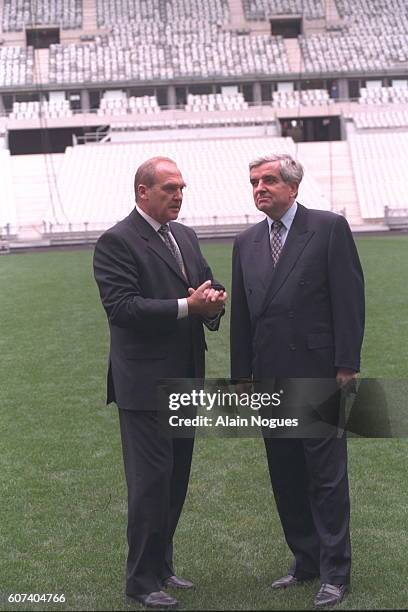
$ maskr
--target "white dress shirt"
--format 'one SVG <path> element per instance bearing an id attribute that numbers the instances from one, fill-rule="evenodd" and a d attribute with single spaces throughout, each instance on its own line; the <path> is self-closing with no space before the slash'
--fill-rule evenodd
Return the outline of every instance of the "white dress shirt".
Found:
<path id="1" fill-rule="evenodd" d="M 294 201 L 290 208 L 283 215 L 280 220 L 283 225 L 279 233 L 281 238 L 282 246 L 284 245 L 289 231 L 293 222 L 295 215 L 297 211 L 298 205 L 296 201 Z M 269 234 L 271 233 L 272 227 L 274 220 L 269 217 L 267 217 L 269 228 Z"/>
<path id="2" fill-rule="evenodd" d="M 158 235 L 164 243 L 164 239 L 158 231 L 162 224 L 151 217 L 145 212 L 136 204 L 136 209 L 139 214 L 145 219 Z M 187 298 L 178 298 L 178 314 L 177 319 L 184 318 L 188 316 L 188 307 Z M 169 234 L 170 238 L 175 244 L 177 248 L 179 248 L 177 243 L 170 229 Z M 185 276 L 185 271 L 183 268 L 183 272 Z"/>

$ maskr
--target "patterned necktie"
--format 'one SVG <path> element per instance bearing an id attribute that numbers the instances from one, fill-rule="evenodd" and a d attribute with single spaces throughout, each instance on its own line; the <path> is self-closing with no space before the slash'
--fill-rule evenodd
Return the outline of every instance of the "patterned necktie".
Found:
<path id="1" fill-rule="evenodd" d="M 271 247 L 271 255 L 275 267 L 280 256 L 282 248 L 282 240 L 280 232 L 284 225 L 281 221 L 273 221 L 271 229 L 270 241 Z"/>
<path id="2" fill-rule="evenodd" d="M 165 244 L 172 254 L 176 261 L 184 277 L 186 278 L 182 256 L 178 246 L 172 239 L 170 235 L 170 229 L 168 225 L 164 224 L 159 228 L 158 232 L 163 238 Z"/>

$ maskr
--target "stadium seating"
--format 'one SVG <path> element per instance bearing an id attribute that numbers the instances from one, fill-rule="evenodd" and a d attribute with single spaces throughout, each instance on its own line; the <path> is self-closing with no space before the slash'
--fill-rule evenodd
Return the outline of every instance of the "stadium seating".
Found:
<path id="1" fill-rule="evenodd" d="M 392 68 L 398 68 L 408 62 L 408 43 L 406 35 L 400 34 L 375 36 L 369 33 L 349 34 L 343 32 L 316 34 L 307 37 L 299 36 L 299 42 L 304 64 L 305 72 L 312 72 L 316 73 L 327 72 L 335 73 L 342 72 L 384 70 Z"/>
<path id="2" fill-rule="evenodd" d="M 0 47 L 0 87 L 4 87 L 25 85 L 29 85 L 33 83 L 33 74 L 34 56 L 33 47 L 29 46 L 27 48 L 10 46 Z"/>
<path id="3" fill-rule="evenodd" d="M 407 208 L 407 202 L 404 195 L 404 188 L 406 177 L 406 170 L 408 166 L 408 132 L 396 132 L 349 134 L 348 138 L 357 190 L 358 194 L 362 217 L 366 219 L 382 219 L 384 215 L 384 207 L 397 208 Z"/>
<path id="4" fill-rule="evenodd" d="M 12 176 L 10 158 L 10 153 L 6 150 L 0 149 L 0 191 L 1 195 L 0 218 L 0 238 L 7 238 L 14 237 L 17 233 L 17 217 L 14 193 L 12 182 Z"/>
<path id="5" fill-rule="evenodd" d="M 101 98 L 100 106 L 97 112 L 98 115 L 126 115 L 127 113 L 149 115 L 160 112 L 160 108 L 155 97 L 153 96 L 145 96 L 135 97 L 133 96 L 128 98 L 124 97 L 119 97 L 111 99 L 109 98 Z"/>
<path id="6" fill-rule="evenodd" d="M 206 22 L 227 23 L 229 16 L 228 0 L 151 0 L 147 2 L 140 0 L 96 0 L 98 27 L 107 26 L 117 23 L 127 23 L 131 21 L 153 20 L 158 23 L 173 23 L 182 22 L 191 17 L 198 23 Z"/>
<path id="7" fill-rule="evenodd" d="M 238 35 L 234 32 L 224 32 L 213 25 L 185 36 L 172 29 L 158 30 L 159 35 L 149 35 L 146 24 L 137 25 L 114 29 L 111 36 L 98 37 L 95 43 L 63 45 L 50 45 L 49 80 L 51 84 L 137 80 L 143 81 L 156 79 L 167 80 L 178 77 L 187 78 L 236 77 L 269 73 L 280 74 L 289 72 L 289 65 L 284 43 L 281 37 Z M 154 33 L 156 26 L 160 28 L 159 23 L 149 29 Z"/>
<path id="8" fill-rule="evenodd" d="M 373 35 L 386 35 L 405 34 L 408 30 L 408 17 L 405 0 L 336 0 L 336 6 L 339 14 L 343 19 L 343 28 L 350 33 L 359 34 L 362 32 L 369 33 Z"/>
<path id="9" fill-rule="evenodd" d="M 221 94 L 209 94 L 197 95 L 189 94 L 187 98 L 187 103 L 184 110 L 195 112 L 218 110 L 244 110 L 248 108 L 248 105 L 245 101 L 242 93 L 226 94 L 219 93 Z"/>
<path id="10" fill-rule="evenodd" d="M 319 89 L 308 89 L 310 90 L 294 91 L 285 91 L 287 90 L 273 92 L 272 97 L 272 104 L 274 107 L 293 108 L 297 108 L 300 106 L 326 105 L 334 103 L 334 100 L 330 98 L 327 90 Z"/>
<path id="11" fill-rule="evenodd" d="M 59 26 L 65 29 L 73 29 L 82 27 L 82 0 L 37 0 L 33 2 L 30 0 L 4 0 L 3 5 L 3 18 L 2 23 L 3 31 L 21 31 L 26 27 L 30 27 L 42 25 L 52 25 Z"/>
<path id="12" fill-rule="evenodd" d="M 292 139 L 284 138 L 259 137 L 255 138 L 232 138 L 160 142 L 160 154 L 176 159 L 188 185 L 179 219 L 193 226 L 215 225 L 227 225 L 253 222 L 263 217 L 254 207 L 248 176 L 248 162 L 253 158 L 278 150 L 297 153 Z M 127 144 L 107 144 L 89 145 L 67 149 L 58 180 L 58 189 L 62 203 L 61 210 L 50 208 L 45 218 L 46 232 L 104 229 L 126 215 L 134 205 L 134 197 L 132 189 L 134 172 L 137 165 L 147 158 L 157 154 L 157 144 L 151 141 Z M 329 206 L 318 185 L 307 173 L 301 187 L 300 200 L 316 208 L 327 209 Z"/>
<path id="13" fill-rule="evenodd" d="M 323 0 L 242 0 L 243 7 L 245 16 L 247 20 L 263 21 L 283 14 L 288 14 L 305 15 L 306 19 L 319 19 L 324 18 L 325 14 Z"/>
<path id="14" fill-rule="evenodd" d="M 359 102 L 363 104 L 376 104 L 380 105 L 393 103 L 400 104 L 404 104 L 408 103 L 408 87 L 381 87 L 375 88 L 369 87 L 371 88 L 361 88 Z"/>
<path id="15" fill-rule="evenodd" d="M 358 129 L 370 129 L 397 128 L 408 127 L 408 110 L 398 111 L 386 110 L 388 111 L 374 112 L 366 112 L 354 113 L 347 116 L 354 121 L 355 127 Z"/>
<path id="16" fill-rule="evenodd" d="M 40 103 L 35 101 L 29 102 L 13 102 L 13 112 L 8 116 L 12 119 L 20 119 L 45 118 L 47 119 L 52 118 L 71 117 L 74 113 L 70 110 L 69 101 L 65 100 L 57 101 L 47 101 L 45 100 Z"/>

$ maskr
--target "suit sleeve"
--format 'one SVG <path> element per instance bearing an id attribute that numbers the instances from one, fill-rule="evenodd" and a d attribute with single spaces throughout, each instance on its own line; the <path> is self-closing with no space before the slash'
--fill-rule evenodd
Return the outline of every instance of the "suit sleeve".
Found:
<path id="1" fill-rule="evenodd" d="M 232 262 L 231 315 L 230 338 L 231 372 L 231 378 L 236 379 L 248 379 L 252 378 L 252 349 L 251 326 L 250 316 L 245 292 L 238 241 L 236 240 L 234 244 Z"/>
<path id="2" fill-rule="evenodd" d="M 200 278 L 201 284 L 207 280 L 215 281 L 214 279 L 212 271 L 206 260 L 202 254 L 199 245 L 198 236 L 194 233 L 197 243 L 197 247 L 200 253 L 201 263 L 201 273 Z M 205 317 L 201 317 L 202 322 L 209 331 L 218 331 L 220 324 L 221 318 L 225 313 L 225 308 L 221 312 L 214 317 L 210 318 Z"/>
<path id="3" fill-rule="evenodd" d="M 99 288 L 101 300 L 111 324 L 125 328 L 136 328 L 143 332 L 163 330 L 171 330 L 177 323 L 178 306 L 177 299 L 156 299 L 144 297 L 141 291 L 137 264 L 124 241 L 119 236 L 105 232 L 97 242 L 94 255 L 94 275 Z"/>
<path id="4" fill-rule="evenodd" d="M 360 368 L 360 355 L 364 331 L 365 309 L 364 286 L 364 276 L 355 244 L 348 223 L 342 216 L 338 216 L 333 226 L 329 242 L 328 259 L 329 287 L 333 320 L 335 351 L 335 367 L 352 369 L 358 372 Z"/>

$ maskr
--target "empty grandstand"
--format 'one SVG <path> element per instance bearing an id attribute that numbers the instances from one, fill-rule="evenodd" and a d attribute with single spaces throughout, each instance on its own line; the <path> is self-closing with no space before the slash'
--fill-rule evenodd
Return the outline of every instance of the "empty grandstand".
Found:
<path id="1" fill-rule="evenodd" d="M 229 138 L 160 143 L 160 153 L 178 160 L 188 186 L 179 219 L 197 228 L 211 227 L 214 234 L 228 226 L 241 226 L 263 218 L 251 201 L 251 192 L 248 177 L 248 159 L 273 151 L 286 151 L 294 153 L 295 149 L 292 139 L 252 138 Z M 47 211 L 44 219 L 46 234 L 59 234 L 69 232 L 102 231 L 127 214 L 134 204 L 134 195 L 132 189 L 132 178 L 135 168 L 145 159 L 153 156 L 157 150 L 157 143 L 143 142 L 135 144 L 96 145 L 69 149 L 65 155 L 58 182 L 58 188 L 60 200 L 58 209 L 53 207 Z M 300 200 L 314 208 L 329 209 L 330 205 L 312 176 L 307 175 L 301 187 Z M 227 194 L 224 188 L 228 185 Z"/>
<path id="2" fill-rule="evenodd" d="M 20 32 L 26 27 L 32 27 L 46 25 L 57 25 L 65 29 L 81 28 L 82 24 L 82 0 L 36 0 L 34 3 L 26 0 L 4 0 L 2 26 L 4 32 Z"/>
<path id="3" fill-rule="evenodd" d="M 272 17 L 279 15 L 304 15 L 306 19 L 320 19 L 324 17 L 325 13 L 324 4 L 323 0 L 242 0 L 246 18 L 249 20 L 264 21 Z"/>
<path id="4" fill-rule="evenodd" d="M 137 161 L 147 155 L 165 151 L 178 159 L 190 185 L 183 207 L 184 220 L 208 233 L 229 232 L 257 218 L 248 194 L 246 163 L 254 155 L 281 147 L 298 155 L 307 167 L 303 197 L 306 204 L 341 212 L 359 229 L 386 227 L 394 209 L 396 218 L 403 219 L 406 205 L 396 193 L 404 172 L 408 134 L 408 8 L 402 0 L 81 0 L 0 0 L 0 148 L 2 155 L 1 185 L 6 198 L 0 212 L 1 237 L 10 240 L 36 238 L 45 241 L 51 236 L 97 233 L 132 207 L 131 176 Z M 25 208 L 34 205 L 19 186 L 34 178 L 38 187 L 35 213 L 26 214 Z M 375 191 L 374 171 L 379 166 L 387 168 L 387 180 Z M 222 198 L 224 175 L 233 176 L 234 192 Z M 26 164 L 18 161 L 16 155 L 47 153 L 41 165 L 28 155 Z"/>
<path id="5" fill-rule="evenodd" d="M 14 189 L 12 181 L 10 158 L 9 152 L 0 149 L 0 187 L 2 202 L 0 209 L 0 242 L 2 238 L 8 240 L 15 237 L 17 233 L 17 216 Z"/>

